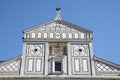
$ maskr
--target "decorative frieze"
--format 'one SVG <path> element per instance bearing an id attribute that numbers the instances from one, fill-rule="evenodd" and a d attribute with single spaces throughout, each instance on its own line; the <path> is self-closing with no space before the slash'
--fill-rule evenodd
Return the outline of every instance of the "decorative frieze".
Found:
<path id="1" fill-rule="evenodd" d="M 36 30 L 36 29 L 25 33 L 24 36 L 24 38 L 31 39 L 31 38 L 36 39 L 48 39 L 52 38 L 57 39 L 72 39 L 70 38 L 75 39 L 90 39 L 90 37 L 87 37 L 91 34 L 89 33 L 86 34 L 85 32 L 81 32 L 69 27 L 70 26 L 66 26 L 61 24 L 52 23 L 51 25 L 49 24 L 50 25 L 43 26 L 39 28 Z"/>

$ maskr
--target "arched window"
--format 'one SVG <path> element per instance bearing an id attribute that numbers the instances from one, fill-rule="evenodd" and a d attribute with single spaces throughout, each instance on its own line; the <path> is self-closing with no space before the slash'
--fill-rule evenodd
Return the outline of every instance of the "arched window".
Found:
<path id="1" fill-rule="evenodd" d="M 35 33 L 32 33 L 31 36 L 31 38 L 35 38 Z"/>
<path id="2" fill-rule="evenodd" d="M 86 35 L 87 40 L 88 39 L 90 38 L 90 34 L 88 32 Z"/>
<path id="3" fill-rule="evenodd" d="M 72 33 L 69 33 L 69 38 L 72 38 Z"/>
<path id="4" fill-rule="evenodd" d="M 78 38 L 78 33 L 75 33 L 75 38 Z"/>
<path id="5" fill-rule="evenodd" d="M 66 33 L 63 33 L 62 36 L 64 38 L 66 38 Z"/>
<path id="6" fill-rule="evenodd" d="M 38 34 L 38 38 L 41 38 L 42 36 L 40 32 Z"/>
<path id="7" fill-rule="evenodd" d="M 84 39 L 84 33 L 81 33 L 81 38 Z"/>
<path id="8" fill-rule="evenodd" d="M 26 35 L 26 38 L 30 38 L 30 36 L 28 32 Z"/>
<path id="9" fill-rule="evenodd" d="M 50 33 L 50 38 L 53 38 L 53 33 Z"/>
<path id="10" fill-rule="evenodd" d="M 47 33 L 44 33 L 44 38 L 47 38 Z"/>

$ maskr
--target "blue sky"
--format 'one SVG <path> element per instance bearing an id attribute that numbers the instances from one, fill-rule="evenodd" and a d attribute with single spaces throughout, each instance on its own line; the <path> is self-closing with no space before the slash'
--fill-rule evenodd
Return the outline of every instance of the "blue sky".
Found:
<path id="1" fill-rule="evenodd" d="M 22 39 L 23 35 L 22 31 L 33 26 L 52 20 L 55 18 L 55 8 L 58 6 L 62 7 L 61 8 L 61 13 L 62 19 L 73 23 L 83 27 L 89 29 L 93 31 L 93 35 L 94 41 L 93 40 L 94 54 L 97 56 L 110 61 L 120 64 L 120 38 L 120 0 L 0 0 L 0 60 L 5 60 L 18 56 L 22 54 Z"/>

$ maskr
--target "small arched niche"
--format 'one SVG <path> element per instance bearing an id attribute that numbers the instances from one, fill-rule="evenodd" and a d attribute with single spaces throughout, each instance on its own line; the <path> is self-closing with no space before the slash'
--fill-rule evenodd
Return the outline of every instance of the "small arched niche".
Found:
<path id="1" fill-rule="evenodd" d="M 42 35 L 39 31 L 38 36 L 39 39 L 40 37 L 41 39 Z"/>
<path id="2" fill-rule="evenodd" d="M 35 33 L 32 33 L 31 36 L 31 38 L 35 38 Z"/>
<path id="3" fill-rule="evenodd" d="M 69 33 L 69 38 L 72 38 L 72 33 Z"/>
<path id="4" fill-rule="evenodd" d="M 44 38 L 47 38 L 47 33 L 44 33 Z"/>
<path id="5" fill-rule="evenodd" d="M 62 38 L 66 38 L 66 33 L 63 33 L 62 36 Z"/>
<path id="6" fill-rule="evenodd" d="M 75 33 L 75 38 L 78 38 L 78 33 Z"/>
<path id="7" fill-rule="evenodd" d="M 52 32 L 51 34 L 50 32 L 50 38 L 53 38 L 54 37 Z"/>

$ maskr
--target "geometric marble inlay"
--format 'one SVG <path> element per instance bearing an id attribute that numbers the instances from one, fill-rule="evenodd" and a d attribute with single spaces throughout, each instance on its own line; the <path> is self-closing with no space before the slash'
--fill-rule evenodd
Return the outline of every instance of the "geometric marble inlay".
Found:
<path id="1" fill-rule="evenodd" d="M 72 48 L 73 56 L 88 56 L 88 52 L 89 54 L 88 49 L 88 45 L 72 45 Z"/>
<path id="2" fill-rule="evenodd" d="M 93 40 L 92 35 L 92 31 L 73 24 L 66 21 L 60 19 L 60 15 L 59 12 L 60 8 L 56 8 L 56 16 L 55 20 L 48 22 L 44 24 L 38 25 L 34 27 L 24 30 L 23 45 L 23 49 L 22 56 L 20 56 L 10 60 L 4 62 L 0 61 L 0 80 L 120 80 L 120 65 L 110 62 L 94 56 L 93 53 L 93 49 L 92 42 Z"/>
<path id="3" fill-rule="evenodd" d="M 38 44 L 34 43 L 36 44 L 28 44 L 27 46 L 28 50 L 27 48 L 28 56 L 44 56 L 44 45 L 42 44 Z"/>
<path id="4" fill-rule="evenodd" d="M 16 60 L 18 61 L 9 62 L 11 63 L 4 64 L 0 66 L 0 72 L 8 72 L 6 73 L 11 72 L 19 72 L 19 70 L 20 60 Z"/>
<path id="5" fill-rule="evenodd" d="M 107 72 L 112 73 L 110 72 L 115 73 L 119 73 L 120 72 L 120 68 L 115 67 L 105 63 L 98 61 L 94 62 L 96 63 L 96 68 L 98 72 Z"/>

